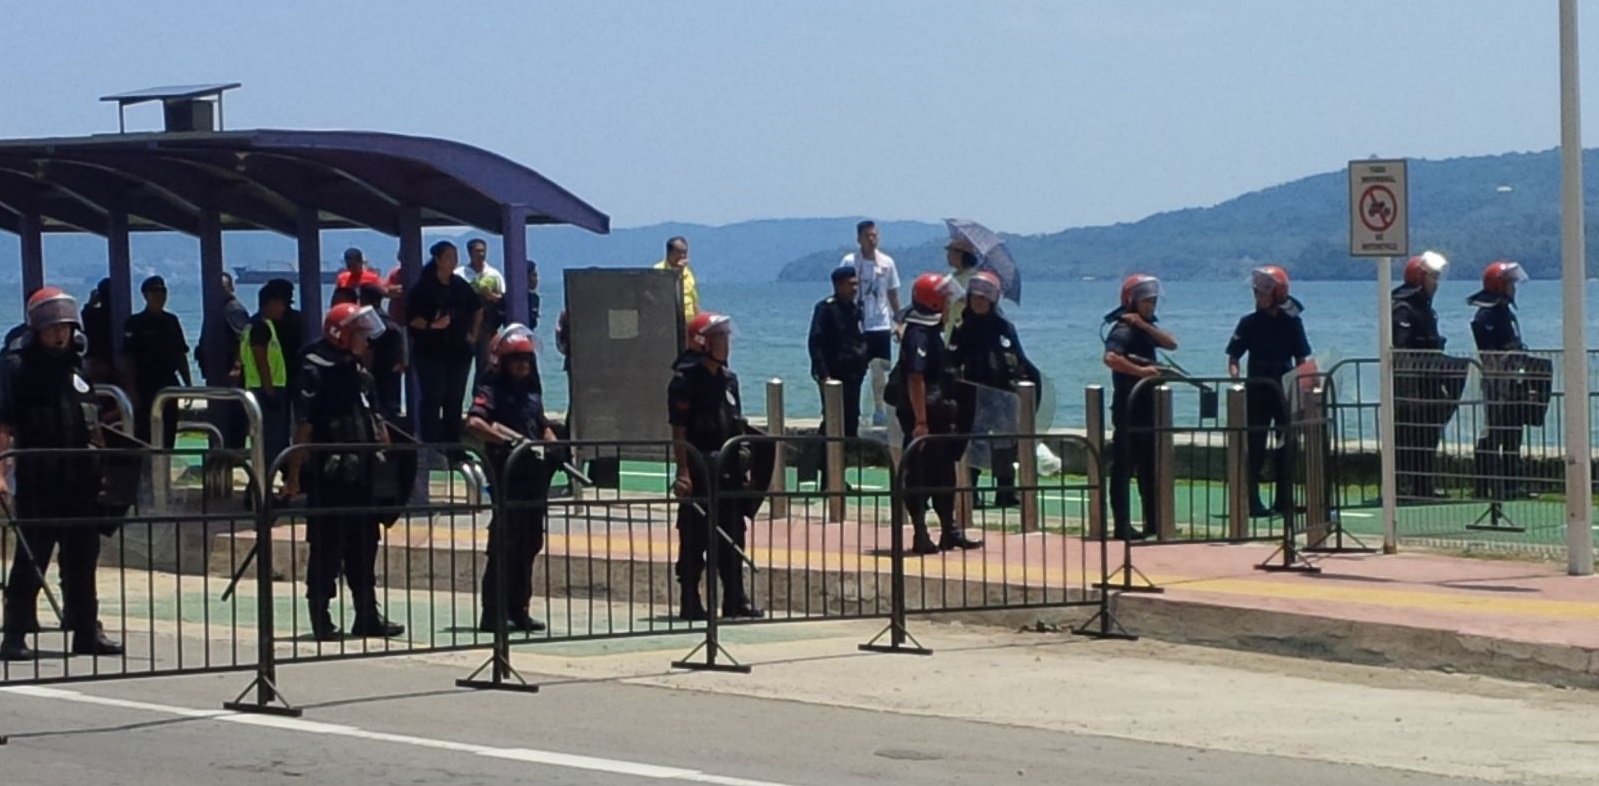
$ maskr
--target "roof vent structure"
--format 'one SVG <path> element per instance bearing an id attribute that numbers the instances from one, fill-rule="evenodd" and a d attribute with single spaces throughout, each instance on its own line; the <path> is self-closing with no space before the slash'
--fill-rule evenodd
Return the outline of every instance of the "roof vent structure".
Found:
<path id="1" fill-rule="evenodd" d="M 156 87 L 101 97 L 101 101 L 118 103 L 119 133 L 126 133 L 125 116 L 126 107 L 154 101 L 162 102 L 164 113 L 164 131 L 168 133 L 199 132 L 211 132 L 223 130 L 222 94 L 228 90 L 241 87 L 241 83 L 208 84 Z"/>

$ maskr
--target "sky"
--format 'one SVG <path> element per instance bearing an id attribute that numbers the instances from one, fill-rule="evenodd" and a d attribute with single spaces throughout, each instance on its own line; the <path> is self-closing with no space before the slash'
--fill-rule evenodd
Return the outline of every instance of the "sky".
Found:
<path id="1" fill-rule="evenodd" d="M 98 96 L 156 85 L 238 81 L 225 106 L 229 128 L 351 128 L 453 138 L 497 152 L 538 170 L 611 215 L 617 228 L 676 221 L 718 224 L 765 218 L 865 215 L 886 219 L 974 218 L 1004 231 L 1031 233 L 1134 220 L 1159 211 L 1204 206 L 1373 155 L 1432 159 L 1552 148 L 1559 138 L 1556 0 L 1208 0 L 1202 3 L 1140 0 L 791 0 L 598 0 L 470 2 L 278 0 L 268 3 L 81 0 L 34 5 L 0 29 L 0 139 L 116 131 L 116 111 Z M 1586 129 L 1599 119 L 1599 14 L 1588 13 L 1582 55 Z M 158 108 L 130 109 L 130 129 L 158 127 Z"/>

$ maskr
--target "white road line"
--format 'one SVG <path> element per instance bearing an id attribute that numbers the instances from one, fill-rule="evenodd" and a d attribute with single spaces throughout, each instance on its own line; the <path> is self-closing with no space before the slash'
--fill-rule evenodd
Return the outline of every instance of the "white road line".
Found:
<path id="1" fill-rule="evenodd" d="M 213 720 L 309 734 L 327 735 L 456 752 L 565 768 L 659 780 L 673 780 L 722 786 L 791 786 L 781 783 L 717 775 L 689 769 L 523 748 L 502 748 L 397 734 L 369 731 L 357 727 L 275 716 L 189 708 L 96 696 L 70 690 L 39 686 L 10 686 L 0 690 L 17 695 L 157 713 L 189 718 Z"/>
<path id="2" fill-rule="evenodd" d="M 1373 518 L 1377 514 L 1342 511 L 1338 514 L 1341 516 L 1355 518 Z"/>

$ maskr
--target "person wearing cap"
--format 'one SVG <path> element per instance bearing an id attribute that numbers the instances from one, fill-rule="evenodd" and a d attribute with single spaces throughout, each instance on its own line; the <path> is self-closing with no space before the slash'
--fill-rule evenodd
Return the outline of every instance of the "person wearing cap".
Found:
<path id="1" fill-rule="evenodd" d="M 134 382 L 135 406 L 135 436 L 145 442 L 151 442 L 151 405 L 157 393 L 165 388 L 179 385 L 192 386 L 188 344 L 178 318 L 165 310 L 168 294 L 166 283 L 161 276 L 152 276 L 142 282 L 140 291 L 145 301 L 145 310 L 127 317 L 124 327 L 123 362 Z M 163 408 L 163 430 L 160 445 L 167 448 L 174 445 L 178 414 L 177 402 L 170 402 Z"/>
<path id="2" fill-rule="evenodd" d="M 251 315 L 235 294 L 233 275 L 223 271 L 220 278 L 222 299 L 206 309 L 200 340 L 194 350 L 201 376 L 206 385 L 214 387 L 240 387 L 240 339 L 250 323 Z M 224 445 L 230 449 L 243 448 L 247 428 L 243 408 L 222 403 L 208 409 L 212 421 L 222 434 Z"/>
<path id="3" fill-rule="evenodd" d="M 1477 497 L 1495 500 L 1526 499 L 1528 494 L 1523 484 L 1523 460 L 1520 453 L 1524 423 L 1520 405 L 1527 401 L 1518 386 L 1528 361 L 1514 308 L 1518 285 L 1529 278 L 1520 264 L 1510 260 L 1495 260 L 1484 269 L 1481 288 L 1466 301 L 1477 310 L 1470 325 L 1482 368 L 1482 382 L 1486 427 L 1476 444 L 1474 457 Z"/>
<path id="4" fill-rule="evenodd" d="M 28 644 L 27 635 L 38 630 L 37 599 L 50 558 L 59 546 L 58 570 L 62 588 L 63 620 L 72 635 L 71 652 L 86 655 L 121 655 L 123 647 L 107 638 L 99 621 L 96 576 L 103 527 L 93 525 L 48 523 L 53 520 L 102 518 L 107 515 L 102 494 L 104 465 L 88 448 L 105 446 L 93 388 L 81 370 L 81 346 L 74 340 L 81 331 L 77 302 L 57 287 L 43 287 L 30 296 L 25 307 L 26 338 L 19 349 L 0 356 L 6 388 L 0 395 L 0 454 L 14 450 L 15 490 L 7 483 L 5 467 L 0 467 L 0 499 L 15 494 L 15 535 L 27 548 L 17 548 L 4 591 L 4 635 L 0 642 L 0 661 L 34 660 L 38 655 Z M 66 454 L 28 455 L 28 450 L 77 450 Z"/>
<path id="5" fill-rule="evenodd" d="M 386 295 L 385 287 L 376 283 L 361 285 L 358 292 L 358 304 L 373 308 L 384 321 L 385 331 L 370 341 L 370 361 L 367 365 L 374 379 L 376 394 L 376 406 L 379 413 L 391 422 L 398 422 L 405 372 L 409 364 L 409 347 L 403 327 L 380 308 Z"/>
<path id="6" fill-rule="evenodd" d="M 831 273 L 833 293 L 816 304 L 810 325 L 808 341 L 812 377 L 820 387 L 825 415 L 827 381 L 838 380 L 842 386 L 843 410 L 842 434 L 850 438 L 857 438 L 860 418 L 861 389 L 870 359 L 869 352 L 862 329 L 860 308 L 856 300 L 858 282 L 855 267 L 837 267 Z M 826 469 L 824 461 L 822 487 L 827 487 Z M 828 426 L 824 421 L 820 432 L 826 435 Z"/>
<path id="7" fill-rule="evenodd" d="M 288 394 L 290 358 L 294 352 L 285 337 L 287 324 L 294 322 L 287 313 L 293 294 L 293 285 L 285 279 L 272 279 L 258 290 L 258 311 L 240 338 L 241 385 L 254 395 L 262 415 L 262 439 L 266 460 L 270 464 L 287 447 L 290 428 Z M 262 489 L 262 494 L 269 493 L 271 489 Z"/>
<path id="8" fill-rule="evenodd" d="M 863 327 L 871 357 L 869 369 L 874 400 L 873 425 L 887 424 L 887 411 L 884 396 L 889 366 L 893 359 L 893 340 L 896 316 L 901 310 L 899 295 L 900 280 L 894 259 L 879 249 L 879 232 L 875 221 L 865 220 L 856 225 L 859 251 L 845 255 L 839 266 L 854 268 L 857 272 L 858 285 L 857 296 L 862 312 Z"/>
<path id="9" fill-rule="evenodd" d="M 365 284 L 379 284 L 380 280 L 376 271 L 372 269 L 367 262 L 361 249 L 352 246 L 343 253 L 343 261 L 346 268 L 338 274 L 335 280 L 335 288 L 354 290 Z"/>
<path id="10" fill-rule="evenodd" d="M 1268 517 L 1273 511 L 1286 512 L 1293 504 L 1292 487 L 1285 441 L 1288 419 L 1282 382 L 1284 376 L 1298 367 L 1312 362 L 1312 351 L 1300 316 L 1304 306 L 1289 294 L 1290 281 L 1286 271 L 1274 264 L 1253 269 L 1250 279 L 1256 309 L 1241 318 L 1226 347 L 1229 376 L 1240 379 L 1240 360 L 1247 356 L 1246 400 L 1248 413 L 1247 478 L 1252 517 Z M 1270 509 L 1262 502 L 1259 488 L 1267 458 L 1268 435 L 1276 432 L 1279 448 L 1273 452 L 1276 481 L 1274 504 Z"/>
<path id="11" fill-rule="evenodd" d="M 1400 498 L 1436 498 L 1448 495 L 1435 485 L 1434 475 L 1439 444 L 1443 436 L 1445 424 L 1454 410 L 1446 402 L 1459 397 L 1449 395 L 1445 378 L 1439 365 L 1446 342 L 1439 330 L 1433 298 L 1449 264 L 1441 254 L 1429 250 L 1406 261 L 1401 285 L 1393 290 L 1391 297 L 1391 319 L 1394 356 L 1396 478 Z"/>
<path id="12" fill-rule="evenodd" d="M 93 384 L 117 384 L 111 319 L 111 283 L 109 278 L 101 278 L 82 310 L 83 333 L 88 347 L 84 357 L 86 374 Z"/>
<path id="13" fill-rule="evenodd" d="M 476 366 L 473 378 L 480 378 L 494 363 L 488 346 L 504 322 L 504 298 L 506 294 L 504 275 L 487 261 L 488 249 L 486 241 L 480 238 L 473 238 L 467 242 L 468 264 L 457 268 L 457 273 L 468 282 L 481 300 L 482 305 L 480 321 L 476 331 L 473 350 Z"/>
<path id="14" fill-rule="evenodd" d="M 1111 417 L 1113 434 L 1108 495 L 1113 519 L 1113 537 L 1122 540 L 1152 538 L 1159 533 L 1157 494 L 1155 483 L 1154 383 L 1139 384 L 1162 373 L 1155 364 L 1157 349 L 1174 350 L 1178 347 L 1174 334 L 1157 326 L 1156 310 L 1163 290 L 1160 280 L 1150 274 L 1133 274 L 1125 279 L 1120 290 L 1120 306 L 1105 315 L 1104 324 L 1110 326 L 1104 340 L 1103 364 L 1112 371 Z M 1130 488 L 1133 477 L 1137 478 L 1142 506 L 1142 532 L 1134 532 L 1131 525 Z"/>

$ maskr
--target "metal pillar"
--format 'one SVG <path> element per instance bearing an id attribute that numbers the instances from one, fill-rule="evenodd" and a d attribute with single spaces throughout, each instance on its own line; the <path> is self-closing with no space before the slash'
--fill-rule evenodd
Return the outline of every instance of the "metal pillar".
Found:
<path id="1" fill-rule="evenodd" d="M 1592 532 L 1592 450 L 1585 312 L 1586 272 L 1582 152 L 1581 145 L 1577 0 L 1561 0 L 1559 7 L 1562 191 L 1562 344 L 1563 348 L 1566 506 L 1568 572 L 1573 575 L 1591 575 L 1594 571 L 1594 548 Z"/>
<path id="2" fill-rule="evenodd" d="M 312 208 L 302 207 L 296 210 L 296 234 L 298 249 L 298 285 L 303 330 L 302 337 L 308 342 L 321 335 L 321 323 L 323 315 L 321 272 L 320 228 L 318 212 Z M 298 353 L 301 347 L 286 348 L 288 352 Z"/>
<path id="3" fill-rule="evenodd" d="M 1394 373 L 1391 309 L 1392 258 L 1384 257 L 1378 260 L 1378 313 L 1380 395 L 1378 411 L 1379 425 L 1379 452 L 1380 492 L 1384 538 L 1383 552 L 1387 554 L 1397 553 L 1397 484 Z"/>
<path id="4" fill-rule="evenodd" d="M 1092 450 L 1087 458 L 1086 480 L 1089 487 L 1088 512 L 1088 532 L 1090 538 L 1099 538 L 1104 531 L 1104 466 L 1110 460 L 1106 453 L 1103 386 L 1092 385 L 1085 388 L 1085 418 L 1086 438 Z"/>
<path id="5" fill-rule="evenodd" d="M 223 246 L 220 214 L 216 211 L 207 209 L 199 213 L 200 271 L 202 290 L 202 313 L 208 318 L 212 317 L 221 318 L 220 309 L 223 296 L 221 278 L 224 271 Z"/>
<path id="6" fill-rule="evenodd" d="M 827 523 L 843 522 L 845 513 L 845 501 L 842 495 L 845 485 L 845 454 L 843 442 L 844 428 L 843 385 L 839 380 L 828 380 L 823 387 L 825 436 L 830 439 L 825 448 L 826 483 L 824 489 L 827 494 Z"/>
<path id="7" fill-rule="evenodd" d="M 783 494 L 787 491 L 786 482 L 786 444 L 779 442 L 775 447 L 774 465 L 769 490 L 773 495 L 769 497 L 769 507 L 774 518 L 787 518 L 789 514 L 789 498 Z M 781 379 L 774 378 L 768 381 L 766 388 L 766 428 L 768 435 L 781 440 L 786 434 L 784 403 L 784 385 Z"/>
<path id="8" fill-rule="evenodd" d="M 505 292 L 502 307 L 506 316 L 506 321 L 527 324 L 527 258 L 526 226 L 528 209 L 520 206 L 507 206 L 502 211 L 501 221 L 502 237 L 502 272 L 505 283 Z"/>
<path id="9" fill-rule="evenodd" d="M 402 293 L 408 293 L 419 279 L 423 254 L 420 213 L 420 208 L 402 205 L 399 209 L 399 241 L 398 256 L 401 269 Z M 413 404 L 419 400 L 420 390 L 414 369 L 407 369 L 405 398 L 408 424 L 413 434 L 419 433 L 418 408 Z"/>
<path id="10" fill-rule="evenodd" d="M 44 285 L 42 230 L 42 220 L 39 214 L 33 211 L 25 211 L 19 214 L 18 228 L 21 245 L 21 257 L 23 292 L 24 299 Z"/>
<path id="11" fill-rule="evenodd" d="M 1248 537 L 1250 513 L 1250 499 L 1247 480 L 1247 445 L 1248 433 L 1247 398 L 1245 386 L 1241 384 L 1233 384 L 1226 391 L 1226 483 L 1228 491 L 1228 510 L 1229 538 L 1242 539 Z"/>
<path id="12" fill-rule="evenodd" d="M 108 272 L 111 285 L 111 298 L 110 305 L 113 358 L 120 358 L 123 350 L 125 322 L 132 312 L 131 254 L 129 236 L 128 216 L 126 210 L 114 205 L 107 213 Z"/>
<path id="13" fill-rule="evenodd" d="M 1172 540 L 1175 536 L 1175 453 L 1172 429 L 1174 420 L 1172 388 L 1163 384 L 1155 388 L 1155 447 L 1156 455 L 1155 472 L 1157 492 L 1158 530 L 1158 539 L 1162 541 Z"/>
<path id="14" fill-rule="evenodd" d="M 1037 441 L 1030 439 L 1019 439 L 1017 443 L 1018 466 L 1016 476 L 1021 508 L 1020 513 L 1021 529 L 1024 534 L 1039 531 L 1039 511 L 1037 457 Z M 1030 381 L 1021 381 L 1017 392 L 1019 399 L 1017 433 L 1030 437 L 1036 433 L 1036 384 Z"/>

